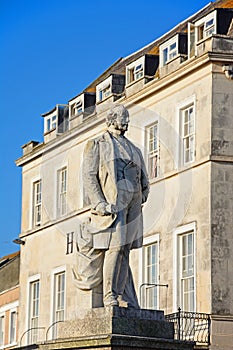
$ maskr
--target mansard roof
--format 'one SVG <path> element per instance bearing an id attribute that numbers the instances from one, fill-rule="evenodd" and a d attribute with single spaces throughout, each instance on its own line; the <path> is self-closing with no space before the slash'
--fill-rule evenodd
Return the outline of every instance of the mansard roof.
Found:
<path id="1" fill-rule="evenodd" d="M 217 0 L 219 1 L 211 2 L 203 8 L 183 21 L 178 24 L 169 31 L 163 35 L 159 38 L 152 42 L 135 52 L 125 57 L 120 58 L 116 61 L 108 68 L 96 79 L 85 89 L 82 91 L 94 92 L 96 85 L 105 79 L 112 74 L 125 74 L 125 69 L 126 65 L 134 61 L 138 58 L 146 54 L 159 55 L 159 45 L 170 38 L 174 35 L 181 32 L 187 32 L 187 26 L 188 22 L 194 22 L 216 9 L 222 8 L 227 9 L 231 9 L 233 12 L 233 0 Z"/>

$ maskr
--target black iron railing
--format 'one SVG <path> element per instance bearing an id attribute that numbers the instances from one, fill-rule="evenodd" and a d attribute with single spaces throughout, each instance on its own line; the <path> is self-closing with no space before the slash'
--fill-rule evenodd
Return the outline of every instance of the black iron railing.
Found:
<path id="1" fill-rule="evenodd" d="M 171 314 L 165 315 L 165 319 L 169 322 L 174 322 L 175 339 L 187 341 L 194 341 L 198 344 L 210 344 L 210 314 L 191 312 L 183 312 L 179 307 L 178 312 Z"/>

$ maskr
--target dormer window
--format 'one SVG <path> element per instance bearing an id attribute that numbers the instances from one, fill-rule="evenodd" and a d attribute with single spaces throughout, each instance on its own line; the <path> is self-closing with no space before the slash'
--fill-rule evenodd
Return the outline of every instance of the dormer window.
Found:
<path id="1" fill-rule="evenodd" d="M 112 89 L 113 85 L 113 75 L 110 76 L 99 84 L 97 85 L 96 90 L 97 102 L 101 102 L 110 97 L 113 93 Z"/>
<path id="2" fill-rule="evenodd" d="M 81 100 L 80 100 L 76 102 L 71 106 L 71 114 L 72 116 L 76 116 L 82 113 L 83 111 L 83 104 Z"/>
<path id="3" fill-rule="evenodd" d="M 91 92 L 84 92 L 76 96 L 69 101 L 69 109 L 70 121 L 77 119 L 76 121 L 71 123 L 71 127 L 78 125 L 75 123 L 78 122 L 78 123 L 82 122 L 83 118 L 84 118 L 92 113 L 93 113 L 95 106 L 96 99 L 95 97 L 95 93 Z"/>
<path id="4" fill-rule="evenodd" d="M 217 12 L 215 11 L 202 18 L 195 23 L 188 23 L 188 57 L 190 58 L 196 55 L 197 53 L 197 46 L 198 42 L 205 39 L 209 37 L 217 32 Z"/>
<path id="5" fill-rule="evenodd" d="M 197 41 L 199 41 L 206 38 L 210 36 L 216 32 L 216 12 L 214 12 L 196 22 L 195 26 L 196 28 L 196 35 Z"/>
<path id="6" fill-rule="evenodd" d="M 160 47 L 160 58 L 161 60 L 160 65 L 164 66 L 167 62 L 171 60 L 178 55 L 178 37 L 176 34 L 176 36 L 165 43 Z"/>
<path id="7" fill-rule="evenodd" d="M 187 55 L 187 37 L 185 33 L 179 33 L 167 41 L 162 44 L 159 49 L 160 51 L 160 67 L 164 66 L 179 55 Z"/>
<path id="8" fill-rule="evenodd" d="M 98 106 L 99 102 L 102 105 L 97 107 L 96 111 L 98 112 L 106 107 L 106 102 L 110 103 L 114 102 L 121 97 L 124 91 L 125 83 L 125 76 L 122 74 L 120 74 L 113 73 L 105 79 L 96 86 L 96 102 Z"/>
<path id="9" fill-rule="evenodd" d="M 130 75 L 129 79 L 131 83 L 132 82 L 139 79 L 143 76 L 143 66 L 144 65 L 140 64 L 138 65 L 137 65 L 131 69 L 129 71 L 129 77 Z"/>
<path id="10" fill-rule="evenodd" d="M 159 55 L 151 54 L 143 54 L 145 55 L 138 57 L 140 58 L 135 59 L 126 65 L 126 82 L 125 93 L 126 97 L 130 96 L 135 93 L 141 90 L 145 84 L 154 79 L 159 63 Z M 158 50 L 158 47 L 155 49 Z"/>
<path id="11" fill-rule="evenodd" d="M 170 60 L 176 56 L 177 56 L 177 42 L 175 42 L 169 45 L 165 48 L 163 50 L 163 65 L 164 65 Z"/>
<path id="12" fill-rule="evenodd" d="M 44 118 L 44 133 L 47 133 L 53 130 L 57 130 L 57 133 L 62 133 L 68 130 L 68 106 L 64 105 L 56 105 L 56 107 L 52 110 L 42 115 Z"/>
<path id="13" fill-rule="evenodd" d="M 129 65 L 128 67 L 127 65 L 127 84 L 129 84 L 140 79 L 140 78 L 144 76 L 144 56 Z"/>
<path id="14" fill-rule="evenodd" d="M 53 116 L 47 118 L 46 121 L 46 128 L 45 132 L 51 131 L 52 129 L 56 129 L 57 122 L 57 118 L 56 113 L 55 115 L 51 115 Z"/>
<path id="15" fill-rule="evenodd" d="M 111 92 L 111 87 L 109 83 L 106 87 L 104 87 L 100 90 L 99 91 L 99 101 L 101 101 L 105 99 L 109 96 L 110 96 Z"/>

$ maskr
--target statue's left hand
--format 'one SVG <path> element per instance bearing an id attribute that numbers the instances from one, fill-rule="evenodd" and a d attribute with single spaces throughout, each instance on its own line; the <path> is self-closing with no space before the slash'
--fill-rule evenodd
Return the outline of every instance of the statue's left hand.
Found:
<path id="1" fill-rule="evenodd" d="M 107 204 L 106 209 L 107 212 L 111 214 L 117 214 L 118 210 L 116 205 L 111 204 Z"/>
<path id="2" fill-rule="evenodd" d="M 110 204 L 106 202 L 100 202 L 96 207 L 94 211 L 96 212 L 96 214 L 103 216 L 107 215 L 116 214 L 117 212 L 117 207 L 114 205 Z"/>

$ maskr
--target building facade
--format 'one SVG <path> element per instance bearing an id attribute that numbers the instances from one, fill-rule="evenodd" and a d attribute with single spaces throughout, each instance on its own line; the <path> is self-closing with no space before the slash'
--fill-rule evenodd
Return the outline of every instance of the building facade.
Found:
<path id="1" fill-rule="evenodd" d="M 124 104 L 129 111 L 130 125 L 126 136 L 142 150 L 148 169 L 150 180 L 150 193 L 148 201 L 143 207 L 144 223 L 144 247 L 131 252 L 131 264 L 141 308 L 162 309 L 168 314 L 175 312 L 179 309 L 192 313 L 206 313 L 211 315 L 210 349 L 230 349 L 233 342 L 233 276 L 232 272 L 233 260 L 233 26 L 233 1 L 221 0 L 210 4 L 155 41 L 133 54 L 116 62 L 81 93 L 63 105 L 56 105 L 54 109 L 42 115 L 44 119 L 44 141 L 40 143 L 32 141 L 23 146 L 23 156 L 15 162 L 22 167 L 22 224 L 20 237 L 25 243 L 21 248 L 19 331 L 21 346 L 56 338 L 56 324 L 61 321 L 73 319 L 80 308 L 98 306 L 99 301 L 95 294 L 78 291 L 75 284 L 76 241 L 82 222 L 88 218 L 90 208 L 82 183 L 82 154 L 87 140 L 101 134 L 106 128 L 105 121 L 106 111 L 115 103 Z"/>
<path id="2" fill-rule="evenodd" d="M 10 349 L 16 347 L 18 343 L 18 318 L 19 296 L 19 278 L 20 256 L 18 251 L 17 253 L 11 254 L 0 259 L 0 349 Z"/>

